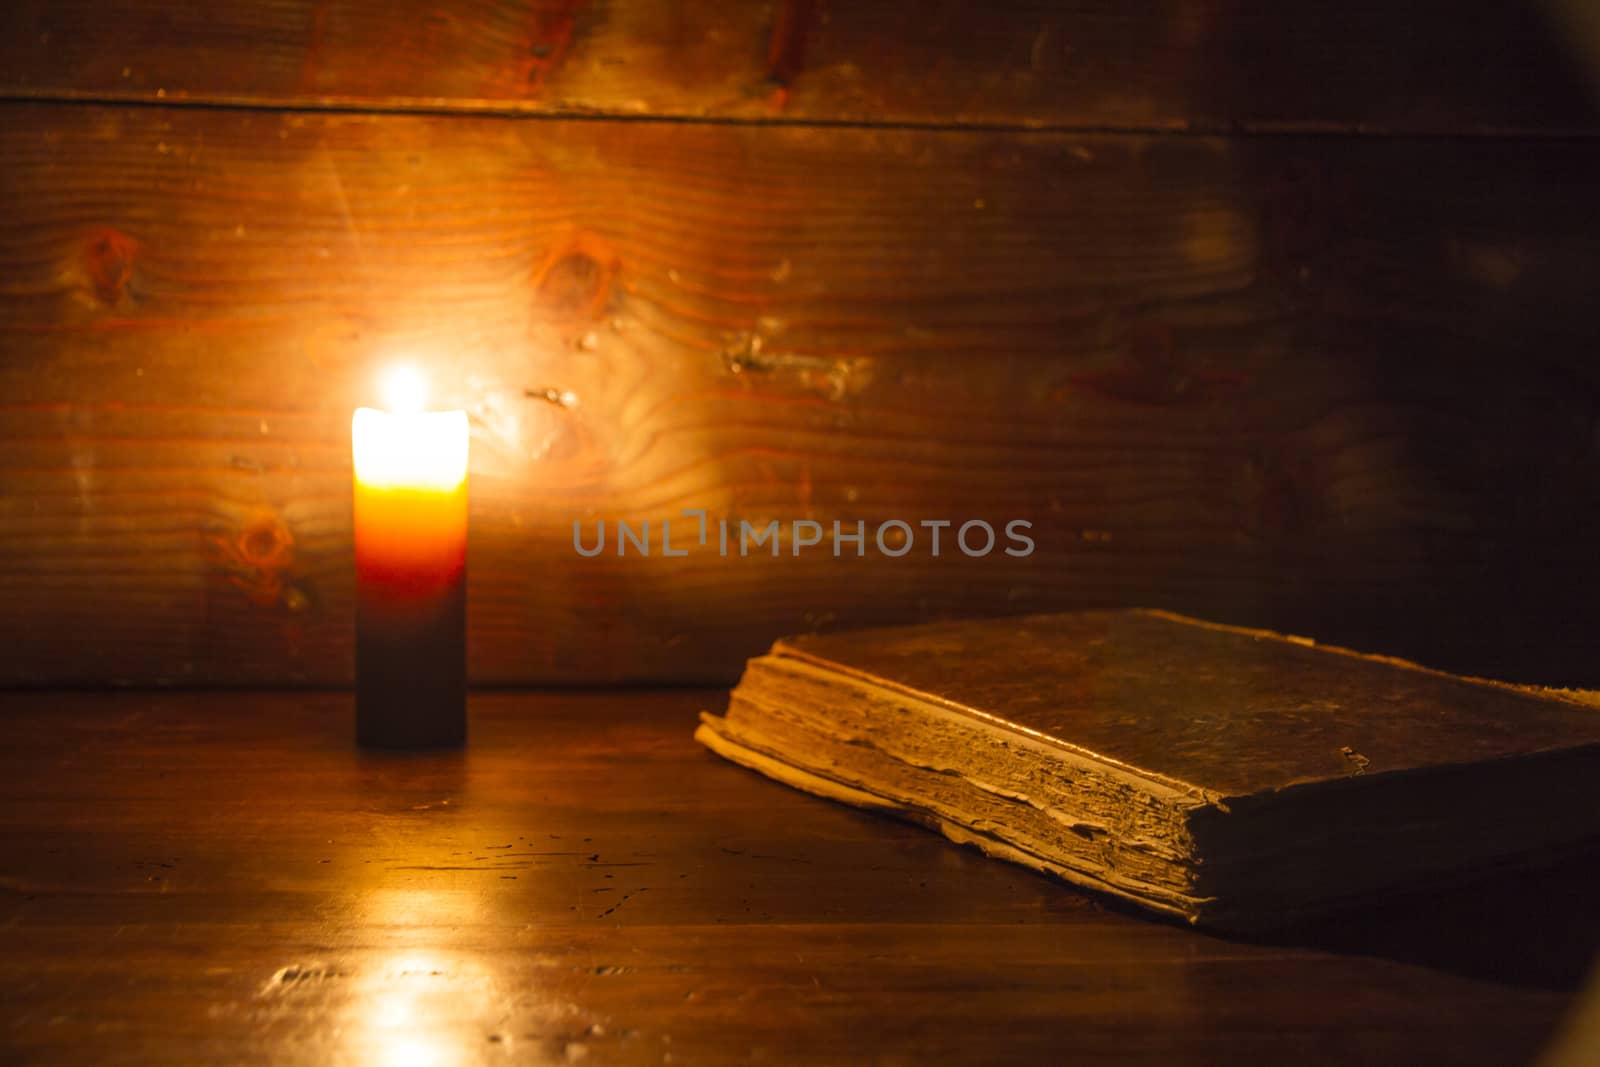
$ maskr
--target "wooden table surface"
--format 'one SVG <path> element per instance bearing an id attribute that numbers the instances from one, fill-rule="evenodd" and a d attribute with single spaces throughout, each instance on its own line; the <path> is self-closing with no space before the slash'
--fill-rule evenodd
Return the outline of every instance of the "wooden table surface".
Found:
<path id="1" fill-rule="evenodd" d="M 721 706 L 718 692 L 475 693 L 471 748 L 460 754 L 386 757 L 354 750 L 349 693 L 10 693 L 0 699 L 0 1029 L 0 1061 L 28 1063 L 725 1063 L 1526 1063 L 1552 1032 L 1600 939 L 1592 859 L 1407 902 L 1254 943 L 1224 939 L 1141 917 L 1024 870 L 986 860 L 923 831 L 793 792 L 712 757 L 689 740 L 697 709 Z"/>

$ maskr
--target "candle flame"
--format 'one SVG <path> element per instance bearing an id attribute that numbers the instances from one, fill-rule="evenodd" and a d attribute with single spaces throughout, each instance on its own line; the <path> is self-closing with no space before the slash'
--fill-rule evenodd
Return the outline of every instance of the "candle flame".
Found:
<path id="1" fill-rule="evenodd" d="M 362 408 L 355 412 L 352 425 L 353 455 L 356 480 L 364 486 L 377 489 L 452 492 L 465 480 L 468 465 L 469 423 L 465 411 L 399 413 Z"/>
<path id="2" fill-rule="evenodd" d="M 395 414 L 419 414 L 423 409 L 427 394 L 427 386 L 424 378 L 415 368 L 407 365 L 398 365 L 391 368 L 385 373 L 382 384 L 382 393 L 386 409 Z"/>

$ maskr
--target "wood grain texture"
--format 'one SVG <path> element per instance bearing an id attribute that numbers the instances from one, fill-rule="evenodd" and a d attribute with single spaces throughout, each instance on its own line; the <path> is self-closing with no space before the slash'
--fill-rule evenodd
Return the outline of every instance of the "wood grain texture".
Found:
<path id="1" fill-rule="evenodd" d="M 1590 282 L 1600 264 L 1591 204 L 1600 144 L 1321 138 L 1246 139 L 708 126 L 9 104 L 0 109 L 0 194 L 12 208 L 0 235 L 0 578 L 12 626 L 0 655 L 5 681 L 323 682 L 350 678 L 349 417 L 389 361 L 414 358 L 436 382 L 435 402 L 472 414 L 471 672 L 477 681 L 727 680 L 778 634 L 821 627 L 1132 603 L 1293 632 L 1471 673 L 1547 683 L 1595 681 L 1597 412 Z M 904 558 L 835 559 L 831 554 L 659 557 L 576 556 L 572 522 L 676 520 L 677 545 L 695 529 L 684 508 L 753 521 L 1031 520 L 1038 549 L 1029 558 L 932 556 L 923 540 Z"/>
<path id="2" fill-rule="evenodd" d="M 1129 6 L 1118 0 L 824 3 L 813 0 L 515 0 L 235 0 L 175 6 L 162 0 L 13 0 L 0 11 L 0 91 L 14 95 L 221 101 L 267 104 L 448 108 L 750 119 L 1223 130 L 1237 127 L 1451 132 L 1595 130 L 1594 108 L 1565 37 L 1572 31 L 1537 5 L 1439 0 L 1306 0 L 1251 6 L 1228 0 L 1166 0 Z"/>
<path id="3" fill-rule="evenodd" d="M 919 830 L 809 798 L 722 763 L 689 740 L 695 709 L 720 704 L 721 694 L 477 695 L 472 706 L 472 745 L 462 754 L 397 758 L 356 753 L 348 694 L 37 694 L 0 696 L 10 743 L 0 747 L 0 1052 L 22 1063 L 457 1063 L 947 1063 L 1110 1062 L 1170 1066 L 1239 1063 L 1502 1065 L 1527 1062 L 1552 1030 L 1600 936 L 1591 863 L 1405 903 L 1269 942 L 1230 941 L 1131 916 L 1060 884 L 951 846 Z"/>

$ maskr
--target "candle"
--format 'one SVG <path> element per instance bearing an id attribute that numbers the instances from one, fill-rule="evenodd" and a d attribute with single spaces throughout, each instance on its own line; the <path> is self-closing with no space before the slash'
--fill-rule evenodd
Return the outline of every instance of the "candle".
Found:
<path id="1" fill-rule="evenodd" d="M 387 379 L 386 400 L 391 410 L 357 409 L 352 424 L 354 471 L 354 545 L 358 585 L 356 663 L 357 738 L 364 746 L 413 748 L 462 744 L 465 738 L 465 557 L 467 526 L 468 421 L 464 411 L 423 412 L 424 385 L 409 369 L 397 369 Z"/>

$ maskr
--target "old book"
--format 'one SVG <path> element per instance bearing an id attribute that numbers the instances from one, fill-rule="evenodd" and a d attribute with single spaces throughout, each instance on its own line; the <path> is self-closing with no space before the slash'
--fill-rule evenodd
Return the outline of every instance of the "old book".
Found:
<path id="1" fill-rule="evenodd" d="M 1238 929 L 1266 927 L 1378 894 L 1477 871 L 1529 853 L 1559 850 L 1600 837 L 1600 710 L 1591 694 L 1525 688 L 1449 675 L 1391 659 L 1318 646 L 1303 639 L 1213 624 L 1157 611 L 1133 609 L 933 624 L 784 639 L 749 663 L 723 717 L 706 713 L 695 736 L 716 753 L 803 790 L 924 823 L 958 842 L 1199 924 Z"/>

